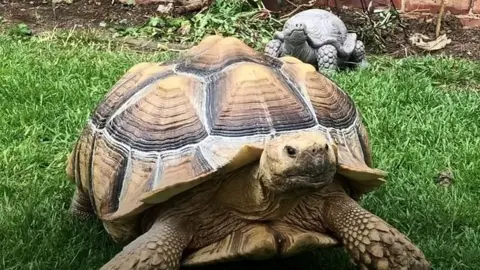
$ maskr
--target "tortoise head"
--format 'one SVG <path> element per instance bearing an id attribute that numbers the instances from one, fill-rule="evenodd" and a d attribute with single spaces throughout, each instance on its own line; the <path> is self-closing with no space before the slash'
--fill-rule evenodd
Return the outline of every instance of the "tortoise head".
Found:
<path id="1" fill-rule="evenodd" d="M 283 29 L 283 34 L 285 42 L 292 45 L 297 45 L 305 43 L 307 40 L 306 26 L 304 23 L 298 22 L 286 22 Z"/>
<path id="2" fill-rule="evenodd" d="M 260 168 L 261 180 L 264 186 L 270 190 L 281 193 L 296 194 L 316 190 L 330 184 L 333 180 L 337 166 L 337 149 L 335 144 L 329 142 L 326 137 L 317 131 L 310 131 L 306 132 L 282 135 L 271 140 L 267 144 L 260 160 Z"/>

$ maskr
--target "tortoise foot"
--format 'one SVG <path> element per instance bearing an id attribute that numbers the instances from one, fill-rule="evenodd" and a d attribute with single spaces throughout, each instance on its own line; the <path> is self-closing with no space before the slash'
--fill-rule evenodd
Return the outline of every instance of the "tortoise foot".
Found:
<path id="1" fill-rule="evenodd" d="M 398 269 L 409 269 L 426 270 L 431 269 L 430 263 L 426 259 L 421 250 L 417 247 L 403 234 L 380 218 L 362 208 L 357 202 L 345 195 L 337 198 L 332 198 L 327 215 L 329 226 L 341 240 L 346 250 L 351 257 L 352 261 L 362 269 L 373 269 L 377 270 Z"/>
<path id="2" fill-rule="evenodd" d="M 320 47 L 317 51 L 317 55 L 318 69 L 319 71 L 326 70 L 336 70 L 338 66 L 338 55 L 336 48 L 332 45 L 325 45 Z"/>
<path id="3" fill-rule="evenodd" d="M 362 269 L 374 269 L 378 270 L 397 269 L 412 269 L 425 270 L 430 269 L 430 265 L 421 251 L 404 235 L 381 219 L 367 212 L 356 214 L 358 227 L 356 227 L 352 231 L 343 232 L 343 242 L 346 249 L 356 264 Z M 358 229 L 355 233 L 356 228 Z"/>
<path id="4" fill-rule="evenodd" d="M 81 219 L 89 219 L 94 217 L 95 215 L 89 196 L 85 193 L 81 191 L 77 188 L 74 193 L 71 203 L 70 207 L 70 211 L 72 214 L 74 216 Z"/>
<path id="5" fill-rule="evenodd" d="M 102 267 L 101 270 L 131 270 L 135 269 L 150 270 L 156 269 L 177 270 L 180 268 L 180 262 L 182 254 L 190 239 L 188 232 L 179 230 L 181 226 L 177 223 L 169 221 L 157 221 L 148 231 L 124 247 L 123 250 Z"/>
<path id="6" fill-rule="evenodd" d="M 279 57 L 281 54 L 281 49 L 282 43 L 281 41 L 277 39 L 273 39 L 266 44 L 264 51 L 266 54 L 275 57 Z"/>
<path id="7" fill-rule="evenodd" d="M 363 42 L 357 39 L 354 50 L 350 58 L 352 60 L 350 61 L 354 63 L 359 67 L 364 68 L 368 66 L 365 55 L 365 47 Z"/>

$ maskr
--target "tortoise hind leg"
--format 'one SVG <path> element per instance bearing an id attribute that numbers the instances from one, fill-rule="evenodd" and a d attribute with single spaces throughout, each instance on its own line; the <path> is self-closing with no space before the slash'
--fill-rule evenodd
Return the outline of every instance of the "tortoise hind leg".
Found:
<path id="1" fill-rule="evenodd" d="M 123 248 L 124 249 L 103 266 L 100 270 L 126 270 L 134 269 L 151 270 L 155 269 L 176 270 L 180 269 L 180 261 L 184 250 L 188 245 L 194 232 L 184 227 L 180 221 L 174 217 L 168 220 L 157 220 L 148 231 L 131 242 Z"/>
<path id="2" fill-rule="evenodd" d="M 95 215 L 94 212 L 93 207 L 90 201 L 89 195 L 82 191 L 77 187 L 75 191 L 71 202 L 70 209 L 71 213 L 76 217 L 83 219 L 86 219 L 91 218 Z"/>
<path id="3" fill-rule="evenodd" d="M 369 64 L 366 59 L 365 52 L 365 48 L 364 44 L 361 40 L 357 40 L 355 44 L 355 47 L 350 58 L 351 60 L 355 65 L 356 66 L 360 68 L 366 68 L 370 65 Z"/>

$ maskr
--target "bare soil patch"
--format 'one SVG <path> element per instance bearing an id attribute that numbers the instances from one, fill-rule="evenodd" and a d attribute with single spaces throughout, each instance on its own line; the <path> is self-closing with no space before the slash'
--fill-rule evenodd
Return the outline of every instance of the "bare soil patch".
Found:
<path id="1" fill-rule="evenodd" d="M 3 0 L 0 4 L 0 14 L 6 24 L 25 23 L 35 32 L 39 32 L 56 28 L 73 29 L 71 28 L 82 29 L 100 28 L 102 22 L 112 25 L 121 23 L 136 26 L 144 24 L 149 17 L 157 15 L 156 11 L 157 5 L 144 5 L 140 6 L 126 5 L 114 0 L 74 0 L 72 4 L 60 3 L 54 6 L 45 0 Z M 446 48 L 433 52 L 426 52 L 412 45 L 408 40 L 408 36 L 414 33 L 421 33 L 433 38 L 435 34 L 435 26 L 436 20 L 435 15 L 415 16 L 407 15 L 403 16 L 403 22 L 407 27 L 405 31 L 399 27 L 394 29 L 385 35 L 386 45 L 382 50 L 377 47 L 367 43 L 367 49 L 369 53 L 378 54 L 388 54 L 397 57 L 403 57 L 413 55 L 438 54 L 480 60 L 480 29 L 464 29 L 459 19 L 452 15 L 447 14 L 444 19 L 441 33 L 445 33 L 453 40 Z M 342 18 L 350 30 L 358 29 L 365 21 L 350 9 L 332 10 Z M 281 13 L 286 14 L 295 8 L 291 6 L 285 6 Z"/>
<path id="2" fill-rule="evenodd" d="M 443 19 L 440 35 L 445 34 L 453 41 L 444 48 L 437 51 L 428 52 L 412 45 L 408 39 L 413 33 L 421 33 L 435 40 L 435 35 L 437 16 L 429 14 L 407 14 L 402 16 L 402 22 L 405 26 L 405 30 L 399 27 L 395 28 L 384 36 L 386 48 L 382 51 L 375 47 L 366 48 L 372 53 L 379 54 L 388 54 L 397 57 L 404 57 L 412 55 L 424 55 L 429 54 L 436 55 L 441 54 L 449 56 L 458 57 L 476 60 L 480 60 L 480 28 L 474 29 L 470 29 L 464 28 L 459 19 L 452 14 L 446 14 Z M 365 23 L 363 19 L 354 15 L 352 10 L 333 11 L 343 20 L 349 29 L 356 29 Z"/>
<path id="3" fill-rule="evenodd" d="M 25 23 L 37 32 L 43 30 L 49 30 L 55 27 L 58 28 L 98 28 L 101 22 L 112 23 L 118 23 L 123 20 L 126 20 L 128 24 L 135 25 L 143 24 L 148 17 L 156 14 L 156 5 L 144 5 L 140 6 L 126 5 L 114 0 L 73 0 L 72 4 L 63 3 L 59 3 L 52 5 L 51 1 L 37 0 L 4 0 L 0 4 L 0 13 L 8 23 Z"/>

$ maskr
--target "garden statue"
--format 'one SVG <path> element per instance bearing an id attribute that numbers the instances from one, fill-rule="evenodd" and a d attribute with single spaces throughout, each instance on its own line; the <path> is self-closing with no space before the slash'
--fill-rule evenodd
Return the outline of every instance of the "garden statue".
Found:
<path id="1" fill-rule="evenodd" d="M 319 9 L 310 9 L 298 13 L 286 21 L 282 31 L 275 32 L 273 39 L 266 44 L 265 53 L 275 57 L 287 55 L 295 57 L 304 62 L 309 63 L 315 66 L 320 70 L 333 70 L 337 68 L 356 66 L 363 67 L 367 65 L 365 54 L 364 45 L 362 41 L 358 40 L 356 33 L 348 33 L 345 25 L 341 19 L 334 14 L 328 11 Z"/>

